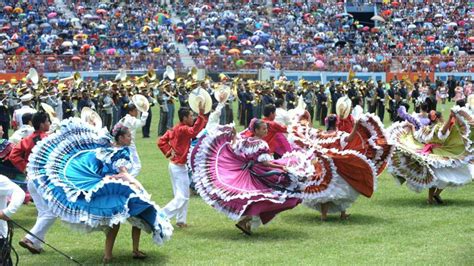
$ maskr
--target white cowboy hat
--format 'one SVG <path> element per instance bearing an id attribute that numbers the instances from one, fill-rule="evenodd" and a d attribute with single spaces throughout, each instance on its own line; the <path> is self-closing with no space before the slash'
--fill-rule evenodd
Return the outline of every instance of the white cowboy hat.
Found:
<path id="1" fill-rule="evenodd" d="M 56 112 L 55 114 L 54 108 L 49 105 L 45 103 L 41 103 L 41 106 L 46 113 L 48 114 L 51 119 L 54 117 L 56 117 Z"/>
<path id="2" fill-rule="evenodd" d="M 140 94 L 136 94 L 132 96 L 132 101 L 138 110 L 139 111 L 143 113 L 144 112 L 148 112 L 149 108 L 150 108 L 150 104 L 147 98 L 144 96 Z"/>
<path id="3" fill-rule="evenodd" d="M 467 99 L 467 107 L 472 110 L 474 110 L 474 94 L 472 94 L 468 96 Z"/>
<path id="4" fill-rule="evenodd" d="M 95 111 L 88 107 L 83 107 L 81 111 L 81 120 L 97 128 L 102 128 L 102 121 L 100 117 Z"/>
<path id="5" fill-rule="evenodd" d="M 212 107 L 212 99 L 210 95 L 205 89 L 201 88 L 195 88 L 189 95 L 188 101 L 190 107 L 194 112 L 199 113 L 199 104 L 201 101 L 204 105 L 204 113 L 208 113 L 211 111 Z"/>
<path id="6" fill-rule="evenodd" d="M 30 101 L 35 97 L 30 93 L 28 93 L 20 97 L 21 102 L 25 102 Z"/>
<path id="7" fill-rule="evenodd" d="M 225 85 L 220 85 L 216 90 L 214 93 L 214 96 L 217 101 L 220 101 L 220 95 L 224 94 L 225 96 L 224 100 L 221 102 L 224 102 L 225 103 L 228 99 L 231 93 L 231 90 L 229 86 Z"/>
<path id="8" fill-rule="evenodd" d="M 344 119 L 348 117 L 351 112 L 352 104 L 351 100 L 346 96 L 339 98 L 336 104 L 336 114 L 342 119 Z"/>

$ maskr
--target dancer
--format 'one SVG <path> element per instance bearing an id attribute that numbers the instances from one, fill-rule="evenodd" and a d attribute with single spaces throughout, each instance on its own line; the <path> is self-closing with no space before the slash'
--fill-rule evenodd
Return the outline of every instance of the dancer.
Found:
<path id="1" fill-rule="evenodd" d="M 104 255 L 104 263 L 110 262 L 114 243 L 120 224 L 128 220 L 134 226 L 153 234 L 154 243 L 160 244 L 169 239 L 173 229 L 166 216 L 150 198 L 150 196 L 139 182 L 131 176 L 130 171 L 133 166 L 130 156 L 129 146 L 132 140 L 131 131 L 122 125 L 117 126 L 112 132 L 116 144 L 112 144 L 111 137 L 107 130 L 94 127 L 76 118 L 71 118 L 62 122 L 60 130 L 38 144 L 32 152 L 28 166 L 28 171 L 31 182 L 41 198 L 45 201 L 50 212 L 76 229 L 97 230 L 107 230 Z M 132 253 L 134 258 L 142 259 L 146 255 L 139 250 L 139 234 L 132 234 L 133 246 Z"/>
<path id="2" fill-rule="evenodd" d="M 350 134 L 337 128 L 338 119 L 336 115 L 328 115 L 326 123 L 327 130 L 324 131 L 307 126 L 307 122 L 304 116 L 300 118 L 300 123 L 292 126 L 289 138 L 294 145 L 304 149 L 312 148 L 316 154 L 313 163 L 316 169 L 316 174 L 312 180 L 308 180 L 304 190 L 305 196 L 304 204 L 321 212 L 321 220 L 325 222 L 328 213 L 340 213 L 340 219 L 346 219 L 350 216 L 345 212 L 357 198 L 360 193 L 367 197 L 371 197 L 376 188 L 377 176 L 381 174 L 387 165 L 391 152 L 392 147 L 388 143 L 381 124 L 379 118 L 369 114 L 365 114 L 354 124 Z"/>
<path id="3" fill-rule="evenodd" d="M 194 121 L 194 114 L 189 108 L 180 108 L 178 112 L 180 123 L 171 130 L 167 131 L 158 141 L 157 145 L 166 157 L 170 159 L 169 166 L 169 172 L 173 189 L 174 197 L 163 209 L 169 218 L 176 217 L 177 222 L 176 225 L 181 228 L 187 227 L 187 213 L 189 201 L 189 189 L 190 181 L 188 177 L 188 169 L 186 165 L 187 157 L 191 142 L 206 125 L 207 119 L 204 115 L 204 105 L 201 101 L 199 104 L 199 115 L 196 121 Z"/>
<path id="4" fill-rule="evenodd" d="M 25 197 L 25 193 L 19 186 L 14 183 L 7 177 L 3 175 L 0 175 L 0 250 L 2 251 L 2 255 L 0 258 L 0 265 L 13 265 L 10 255 L 11 245 L 8 241 L 12 239 L 9 238 L 12 237 L 13 233 L 10 234 L 7 222 L 16 212 L 22 204 Z"/>
<path id="5" fill-rule="evenodd" d="M 262 120 L 267 124 L 268 133 L 264 136 L 263 135 L 263 140 L 269 145 L 270 153 L 280 159 L 286 152 L 291 152 L 291 147 L 289 143 L 284 134 L 288 131 L 286 125 L 281 124 L 275 121 L 276 113 L 276 108 L 274 104 L 269 104 L 264 107 L 263 113 L 264 117 Z M 251 130 L 246 130 L 240 134 L 245 137 L 250 137 L 254 136 L 254 132 Z"/>
<path id="6" fill-rule="evenodd" d="M 139 114 L 137 107 L 134 103 L 128 103 L 127 108 L 128 113 L 124 117 L 120 119 L 118 123 L 130 129 L 132 136 L 132 141 L 129 148 L 131 154 L 131 158 L 134 165 L 130 173 L 135 179 L 140 172 L 141 168 L 142 168 L 137 149 L 135 142 L 136 134 L 136 130 L 143 127 L 146 123 L 148 116 L 148 112 L 142 112 L 140 118 L 137 118 Z"/>
<path id="7" fill-rule="evenodd" d="M 191 161 L 194 167 L 193 179 L 196 183 L 196 189 L 202 198 L 210 205 L 230 218 L 239 221 L 236 225 L 241 231 L 248 235 L 262 223 L 267 224 L 280 212 L 293 208 L 301 202 L 300 198 L 302 190 L 299 184 L 306 176 L 311 176 L 315 171 L 311 164 L 312 153 L 292 153 L 279 160 L 273 160 L 268 144 L 262 139 L 268 134 L 267 124 L 264 120 L 252 119 L 249 130 L 253 133 L 253 137 L 243 138 L 237 134 L 233 125 L 219 126 L 213 131 L 201 137 L 198 143 L 191 154 Z"/>
<path id="8" fill-rule="evenodd" d="M 20 143 L 15 146 L 8 157 L 9 160 L 19 171 L 28 175 L 27 189 L 35 203 L 38 214 L 35 224 L 30 231 L 43 241 L 47 232 L 54 222 L 56 218 L 54 214 L 51 213 L 45 201 L 38 193 L 32 182 L 30 175 L 26 170 L 27 165 L 30 160 L 30 155 L 33 149 L 38 142 L 47 136 L 47 133 L 50 129 L 50 121 L 48 115 L 44 112 L 38 112 L 33 115 L 32 122 L 35 131 L 30 135 L 20 141 Z M 38 254 L 43 251 L 41 242 L 37 239 L 30 235 L 26 235 L 19 243 L 20 246 L 29 250 L 33 254 Z"/>
<path id="9" fill-rule="evenodd" d="M 443 204 L 440 194 L 445 188 L 462 186 L 470 182 L 474 176 L 474 170 L 469 162 L 474 158 L 471 133 L 473 124 L 467 109 L 456 107 L 451 110 L 449 118 L 444 122 L 440 112 L 430 111 L 430 125 L 415 131 L 415 126 L 407 122 L 396 123 L 389 128 L 392 140 L 396 145 L 389 170 L 400 184 L 406 183 L 409 189 L 419 192 L 428 187 L 428 204 Z"/>

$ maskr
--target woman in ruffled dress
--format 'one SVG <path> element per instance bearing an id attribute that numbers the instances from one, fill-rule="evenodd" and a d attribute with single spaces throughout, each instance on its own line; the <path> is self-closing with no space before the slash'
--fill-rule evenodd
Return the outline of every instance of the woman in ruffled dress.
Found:
<path id="1" fill-rule="evenodd" d="M 262 139 L 268 132 L 267 124 L 263 120 L 253 119 L 249 127 L 253 133 L 252 137 L 242 138 L 237 134 L 233 125 L 219 126 L 201 137 L 190 155 L 196 190 L 207 203 L 230 218 L 239 221 L 235 226 L 248 235 L 261 224 L 265 224 L 270 221 L 280 212 L 293 208 L 301 202 L 301 193 L 300 180 L 315 173 L 311 162 L 312 153 L 298 152 L 289 153 L 279 160 L 274 160 L 270 153 L 268 144 Z"/>
<path id="2" fill-rule="evenodd" d="M 28 167 L 28 174 L 38 191 L 47 202 L 51 211 L 75 229 L 98 230 L 106 230 L 106 237 L 104 263 L 110 262 L 114 243 L 120 224 L 128 220 L 136 229 L 132 230 L 133 248 L 133 257 L 141 259 L 147 256 L 138 249 L 140 229 L 152 233 L 154 242 L 160 244 L 169 239 L 173 229 L 167 218 L 153 201 L 139 182 L 130 175 L 132 164 L 128 147 L 132 141 L 130 129 L 120 125 L 113 129 L 114 144 L 110 135 L 106 129 L 98 129 L 75 118 L 62 121 L 60 130 L 37 144 L 30 157 Z"/>
<path id="3" fill-rule="evenodd" d="M 344 130 L 338 130 L 338 116 L 330 115 L 326 120 L 327 131 L 321 130 L 306 126 L 304 117 L 290 129 L 290 141 L 303 149 L 313 148 L 316 159 L 312 161 L 316 169 L 316 173 L 311 180 L 306 181 L 304 193 L 304 204 L 321 212 L 321 220 L 327 220 L 327 213 L 340 213 L 340 219 L 346 219 L 350 216 L 345 212 L 360 194 L 370 198 L 376 188 L 377 176 L 381 174 L 387 165 L 392 149 L 392 145 L 389 145 L 379 118 L 369 114 L 362 114 L 358 120 L 354 122 L 352 130 L 348 133 Z"/>
<path id="4" fill-rule="evenodd" d="M 401 184 L 405 182 L 410 189 L 417 193 L 428 187 L 428 204 L 443 204 L 440 194 L 446 187 L 458 187 L 469 183 L 474 175 L 474 169 L 469 163 L 474 157 L 472 143 L 472 128 L 474 123 L 466 108 L 454 107 L 451 111 L 449 118 L 444 122 L 440 112 L 430 111 L 430 125 L 422 127 L 418 130 L 409 122 L 394 123 L 389 130 L 392 140 L 396 145 L 389 170 L 395 178 Z"/>

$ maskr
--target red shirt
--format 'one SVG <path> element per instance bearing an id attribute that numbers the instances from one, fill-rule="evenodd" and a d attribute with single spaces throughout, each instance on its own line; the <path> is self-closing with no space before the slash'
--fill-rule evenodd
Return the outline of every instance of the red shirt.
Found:
<path id="1" fill-rule="evenodd" d="M 171 159 L 172 163 L 181 165 L 185 164 L 187 160 L 187 156 L 190 146 L 192 139 L 196 137 L 199 132 L 204 128 L 207 122 L 207 117 L 200 115 L 192 127 L 189 126 L 182 123 L 177 124 L 172 130 L 168 130 L 162 137 L 157 140 L 157 145 L 166 157 L 170 157 L 172 155 L 172 151 L 174 151 L 174 155 Z"/>
<path id="2" fill-rule="evenodd" d="M 275 152 L 275 148 L 280 144 L 276 141 L 275 136 L 278 133 L 286 133 L 287 131 L 287 127 L 265 117 L 262 120 L 267 124 L 268 132 L 268 133 L 265 137 L 261 138 L 268 143 L 270 150 L 271 155 Z"/>
<path id="3" fill-rule="evenodd" d="M 338 130 L 348 132 L 346 133 L 351 133 L 353 129 L 354 125 L 354 120 L 352 115 L 350 115 L 347 118 L 343 119 L 342 119 L 338 117 L 337 128 Z"/>
<path id="4" fill-rule="evenodd" d="M 8 159 L 16 168 L 22 172 L 25 172 L 29 157 L 33 148 L 39 140 L 40 141 L 48 135 L 42 131 L 35 131 L 30 135 L 21 140 L 19 144 L 15 146 L 9 155 Z"/>

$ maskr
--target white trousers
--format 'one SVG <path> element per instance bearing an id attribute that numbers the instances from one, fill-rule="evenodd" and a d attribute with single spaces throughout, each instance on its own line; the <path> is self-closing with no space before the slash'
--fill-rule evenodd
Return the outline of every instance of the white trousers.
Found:
<path id="1" fill-rule="evenodd" d="M 134 145 L 130 145 L 132 146 L 129 146 L 131 160 L 133 167 L 132 165 L 132 170 L 130 171 L 130 175 L 132 175 L 135 179 L 138 176 L 141 170 L 141 161 L 140 161 L 136 146 Z"/>
<path id="2" fill-rule="evenodd" d="M 56 217 L 50 210 L 46 202 L 37 191 L 32 181 L 28 181 L 27 186 L 29 192 L 34 202 L 38 212 L 36 222 L 32 229 L 30 231 L 42 240 L 44 241 L 45 236 L 50 227 L 55 223 Z M 26 237 L 28 239 L 33 243 L 36 248 L 41 248 L 42 244 L 38 239 L 28 234 Z"/>
<path id="3" fill-rule="evenodd" d="M 169 165 L 169 172 L 171 180 L 174 196 L 174 198 L 165 206 L 163 210 L 170 219 L 176 216 L 177 223 L 186 223 L 189 200 L 190 195 L 189 188 L 190 182 L 188 176 L 188 170 L 187 166 L 183 165 L 177 165 L 170 162 Z"/>

